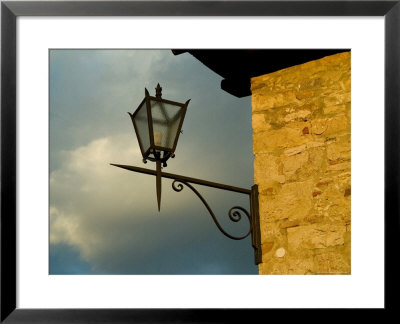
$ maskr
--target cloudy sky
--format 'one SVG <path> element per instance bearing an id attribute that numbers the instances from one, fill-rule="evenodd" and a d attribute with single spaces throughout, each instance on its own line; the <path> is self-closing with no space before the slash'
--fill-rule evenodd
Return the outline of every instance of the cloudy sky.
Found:
<path id="1" fill-rule="evenodd" d="M 143 164 L 137 140 L 127 111 L 133 112 L 143 98 L 145 86 L 154 96 L 156 83 L 162 84 L 164 98 L 181 102 L 191 98 L 176 152 L 176 158 L 170 160 L 165 171 L 246 188 L 250 188 L 253 183 L 253 164 L 251 118 L 251 97 L 238 99 L 220 89 L 221 78 L 189 54 L 174 56 L 170 50 L 50 50 L 50 250 L 49 263 L 50 274 L 256 274 L 258 270 L 254 263 L 254 256 L 250 238 L 240 241 L 232 241 L 220 233 L 200 200 L 186 186 L 180 194 L 171 189 L 171 180 L 163 178 L 161 213 L 157 211 L 155 177 L 136 173 L 110 166 L 110 163 L 135 165 L 155 169 L 154 163 Z M 244 217 L 240 224 L 229 222 L 227 211 L 236 204 L 249 209 L 248 196 L 200 186 L 195 186 L 209 203 L 222 225 L 233 234 L 239 235 L 247 232 L 249 226 Z"/>

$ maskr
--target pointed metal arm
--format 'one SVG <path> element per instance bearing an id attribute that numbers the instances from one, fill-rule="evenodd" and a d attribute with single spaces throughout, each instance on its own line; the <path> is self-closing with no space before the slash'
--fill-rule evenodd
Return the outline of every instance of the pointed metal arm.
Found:
<path id="1" fill-rule="evenodd" d="M 175 181 L 172 184 L 173 190 L 180 192 L 183 188 L 183 184 L 189 187 L 199 198 L 203 203 L 209 212 L 219 230 L 227 237 L 236 240 L 242 240 L 251 234 L 255 257 L 255 263 L 256 265 L 262 262 L 261 241 L 259 217 L 258 194 L 258 185 L 253 185 L 251 190 L 208 181 L 200 179 L 188 177 L 180 175 L 168 173 L 127 165 L 111 164 L 111 165 L 131 171 L 146 174 L 172 179 Z M 189 183 L 201 185 L 210 187 L 249 195 L 250 201 L 250 213 L 244 208 L 237 206 L 231 208 L 228 213 L 229 217 L 232 221 L 237 222 L 241 220 L 240 210 L 247 216 L 250 222 L 250 227 L 248 233 L 242 236 L 234 236 L 226 232 L 221 226 L 217 220 L 213 212 L 205 200 L 194 187 L 189 184 Z M 239 211 L 234 211 L 236 209 Z"/>

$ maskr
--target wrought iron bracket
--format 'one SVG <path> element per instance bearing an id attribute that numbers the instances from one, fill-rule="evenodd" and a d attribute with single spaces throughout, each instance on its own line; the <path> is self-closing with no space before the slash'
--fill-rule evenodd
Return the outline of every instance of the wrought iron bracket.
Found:
<path id="1" fill-rule="evenodd" d="M 230 239 L 237 240 L 243 240 L 251 234 L 252 245 L 254 250 L 254 256 L 255 264 L 257 265 L 262 262 L 261 242 L 258 195 L 258 185 L 253 185 L 250 190 L 244 188 L 236 187 L 180 175 L 163 172 L 159 170 L 156 171 L 139 167 L 127 165 L 111 164 L 111 165 L 131 171 L 155 176 L 158 178 L 162 177 L 165 178 L 173 179 L 172 187 L 174 191 L 178 192 L 182 191 L 185 185 L 193 191 L 202 202 L 208 211 L 220 232 Z M 234 206 L 229 210 L 228 215 L 231 221 L 238 222 L 242 219 L 242 213 L 249 219 L 249 230 L 246 235 L 238 236 L 232 235 L 225 231 L 218 221 L 214 213 L 206 201 L 201 195 L 191 184 L 196 184 L 229 191 L 246 194 L 250 197 L 250 213 L 245 208 L 238 206 Z M 161 194 L 161 186 L 157 186 L 157 191 L 158 207 Z"/>

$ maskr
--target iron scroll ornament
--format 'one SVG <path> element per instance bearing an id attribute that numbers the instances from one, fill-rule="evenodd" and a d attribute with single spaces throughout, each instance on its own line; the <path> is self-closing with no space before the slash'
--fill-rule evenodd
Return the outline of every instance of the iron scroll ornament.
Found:
<path id="1" fill-rule="evenodd" d="M 234 236 L 226 232 L 222 227 L 218 221 L 214 213 L 208 204 L 198 191 L 191 185 L 187 182 L 182 180 L 174 180 L 172 183 L 172 187 L 174 191 L 179 192 L 183 191 L 184 185 L 191 189 L 199 198 L 207 209 L 217 227 L 220 231 L 223 234 L 227 237 L 234 240 L 240 240 L 244 239 L 250 235 L 252 231 L 252 225 L 249 212 L 245 209 L 243 207 L 237 206 L 232 207 L 228 212 L 228 215 L 231 221 L 236 222 L 240 222 L 242 217 L 241 211 L 247 216 L 249 223 L 249 229 L 246 235 L 240 236 Z M 235 211 L 233 210 L 238 209 Z"/>

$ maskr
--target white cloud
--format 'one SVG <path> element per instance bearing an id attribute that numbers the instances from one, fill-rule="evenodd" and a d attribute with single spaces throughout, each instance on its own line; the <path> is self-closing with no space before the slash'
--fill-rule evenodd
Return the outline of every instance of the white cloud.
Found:
<path id="1" fill-rule="evenodd" d="M 72 151 L 65 151 L 61 153 L 64 161 L 61 167 L 50 174 L 50 222 L 51 226 L 50 237 L 51 244 L 64 243 L 78 247 L 83 257 L 90 260 L 97 255 L 107 241 L 104 236 L 118 226 L 132 220 L 137 221 L 143 217 L 143 208 L 134 204 L 136 199 L 132 199 L 149 189 L 150 183 L 141 177 L 127 171 L 111 166 L 110 163 L 132 164 L 132 162 L 141 160 L 140 152 L 132 144 L 134 137 L 130 134 L 97 139 L 84 146 Z"/>

